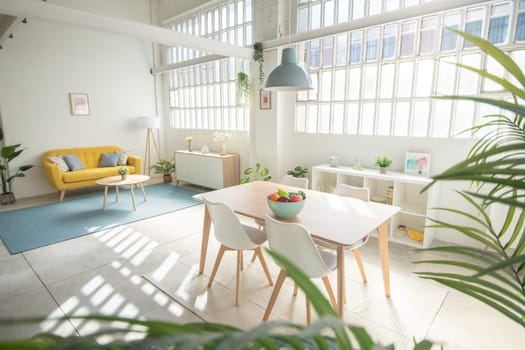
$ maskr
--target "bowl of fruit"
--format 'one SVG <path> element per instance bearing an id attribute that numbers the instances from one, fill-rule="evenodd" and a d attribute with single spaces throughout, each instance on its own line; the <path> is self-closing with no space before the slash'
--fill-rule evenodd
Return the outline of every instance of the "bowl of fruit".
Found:
<path id="1" fill-rule="evenodd" d="M 306 197 L 305 193 L 303 191 L 293 192 L 288 192 L 278 188 L 278 191 L 267 196 L 267 201 L 269 206 L 273 213 L 278 217 L 286 219 L 294 218 L 301 211 L 304 206 Z"/>

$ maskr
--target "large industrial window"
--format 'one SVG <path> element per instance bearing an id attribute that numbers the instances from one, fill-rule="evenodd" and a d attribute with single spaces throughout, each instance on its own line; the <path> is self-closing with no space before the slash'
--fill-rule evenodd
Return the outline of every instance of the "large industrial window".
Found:
<path id="1" fill-rule="evenodd" d="M 171 127 L 191 129 L 244 130 L 249 130 L 249 107 L 237 105 L 236 90 L 235 84 L 237 73 L 249 71 L 248 61 L 231 58 L 227 58 L 177 69 L 169 73 L 169 106 Z M 214 40 L 219 40 L 233 45 L 252 46 L 252 21 L 253 15 L 252 0 L 232 0 L 214 4 L 208 8 L 203 8 L 181 16 L 168 24 L 168 28 L 188 34 L 205 37 Z M 167 48 L 166 59 L 168 63 L 177 63 L 205 55 L 205 52 L 183 47 Z"/>
<path id="2" fill-rule="evenodd" d="M 479 121 L 479 116 L 500 112 L 495 108 L 464 101 L 439 100 L 431 97 L 438 95 L 485 95 L 505 99 L 511 95 L 498 89 L 498 85 L 467 70 L 457 68 L 455 62 L 479 68 L 485 68 L 499 76 L 503 76 L 504 71 L 501 66 L 447 28 L 457 28 L 482 37 L 499 46 L 525 68 L 525 50 L 522 43 L 525 39 L 525 0 L 517 2 L 505 0 L 423 16 L 308 41 L 298 44 L 299 58 L 311 75 L 314 85 L 314 90 L 297 93 L 295 126 L 297 132 L 339 134 L 382 135 L 424 137 L 471 137 L 470 133 L 461 133 Z M 366 8 L 349 6 L 353 17 L 390 8 L 398 9 L 399 1 L 377 1 L 361 2 L 368 4 Z M 305 1 L 300 1 L 310 9 L 318 3 L 323 9 L 329 1 Z M 335 8 L 346 7 L 354 2 L 338 1 Z M 298 17 L 302 16 L 300 3 Z M 341 17 L 335 12 L 334 18 Z"/>

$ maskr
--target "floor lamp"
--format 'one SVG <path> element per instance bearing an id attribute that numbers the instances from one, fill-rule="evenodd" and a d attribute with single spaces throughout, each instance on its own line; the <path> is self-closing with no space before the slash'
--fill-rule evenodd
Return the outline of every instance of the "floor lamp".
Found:
<path id="1" fill-rule="evenodd" d="M 144 163 L 144 169 L 143 173 L 146 174 L 146 168 L 147 170 L 147 174 L 150 175 L 150 166 L 151 168 L 150 159 L 150 146 L 151 142 L 153 142 L 156 152 L 157 157 L 157 161 L 160 161 L 160 151 L 153 132 L 152 129 L 158 129 L 160 124 L 159 121 L 159 117 L 154 117 L 142 116 L 137 118 L 137 127 L 141 129 L 147 129 L 146 136 L 146 141 Z"/>

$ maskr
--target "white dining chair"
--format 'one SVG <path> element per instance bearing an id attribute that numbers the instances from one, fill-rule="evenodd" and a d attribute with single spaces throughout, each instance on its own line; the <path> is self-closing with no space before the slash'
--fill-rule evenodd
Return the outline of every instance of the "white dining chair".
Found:
<path id="1" fill-rule="evenodd" d="M 254 227 L 247 226 L 241 224 L 238 217 L 230 207 L 223 203 L 216 203 L 208 201 L 204 197 L 204 201 L 213 224 L 215 237 L 221 244 L 219 251 L 208 282 L 208 287 L 211 287 L 225 251 L 228 250 L 233 250 L 237 252 L 236 278 L 235 297 L 235 305 L 240 305 L 240 275 L 242 268 L 242 255 L 244 250 L 254 250 L 254 253 L 259 259 L 269 284 L 273 286 L 273 282 L 262 252 L 261 246 L 266 240 L 266 233 Z"/>
<path id="2" fill-rule="evenodd" d="M 302 178 L 296 177 L 289 175 L 285 175 L 281 180 L 280 184 L 286 185 L 307 189 L 309 184 L 309 182 L 308 178 L 304 177 Z"/>
<path id="3" fill-rule="evenodd" d="M 308 178 L 300 178 L 294 177 L 290 175 L 286 175 L 281 179 L 280 184 L 297 187 L 303 189 L 308 189 L 309 182 Z M 260 230 L 264 230 L 265 228 L 265 221 L 260 219 L 254 219 L 257 224 Z M 253 254 L 251 260 L 253 262 L 254 262 L 256 258 L 255 254 Z"/>
<path id="4" fill-rule="evenodd" d="M 358 187 L 345 184 L 338 184 L 332 193 L 342 196 L 351 197 L 359 199 L 365 201 L 369 201 L 370 197 L 370 192 L 368 188 L 364 187 Z M 362 277 L 363 283 L 367 283 L 367 277 L 358 248 L 366 244 L 369 238 L 369 235 L 367 235 L 354 244 L 345 248 L 347 250 L 351 250 L 354 255 L 359 270 Z M 337 249 L 336 245 L 330 243 L 325 241 L 320 240 L 316 240 L 316 244 L 317 244 L 321 247 L 335 250 Z M 344 302 L 346 302 L 346 291 L 344 291 Z"/>
<path id="5" fill-rule="evenodd" d="M 298 267 L 310 278 L 321 278 L 327 291 L 329 297 L 335 309 L 337 309 L 337 305 L 334 293 L 328 275 L 337 268 L 337 259 L 335 255 L 327 251 L 320 251 L 316 246 L 310 234 L 305 226 L 297 223 L 290 223 L 277 221 L 267 214 L 265 218 L 269 245 L 272 250 L 289 260 Z M 263 319 L 265 322 L 269 318 L 280 290 L 284 281 L 287 276 L 285 271 L 281 265 L 281 269 L 270 298 Z M 311 320 L 311 307 L 308 298 L 306 298 L 307 323 L 310 324 Z"/>

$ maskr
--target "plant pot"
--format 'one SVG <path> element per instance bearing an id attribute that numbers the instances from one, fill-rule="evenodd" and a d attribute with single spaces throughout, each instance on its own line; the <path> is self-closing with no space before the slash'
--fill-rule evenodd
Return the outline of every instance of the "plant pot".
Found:
<path id="1" fill-rule="evenodd" d="M 163 175 L 163 182 L 166 183 L 171 183 L 172 181 L 172 176 L 168 174 L 169 175 Z"/>
<path id="2" fill-rule="evenodd" d="M 127 176 L 128 175 L 121 175 L 121 179 L 124 180 L 126 180 Z"/>
<path id="3" fill-rule="evenodd" d="M 8 192 L 0 194 L 0 201 L 1 205 L 15 204 L 14 203 L 16 202 L 15 194 L 12 192 Z"/>
<path id="4" fill-rule="evenodd" d="M 387 168 L 385 167 L 380 167 L 379 169 L 381 174 L 385 174 L 387 172 Z"/>

